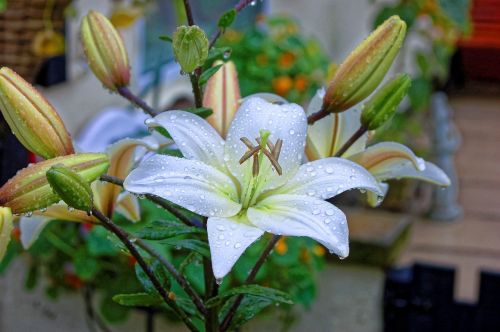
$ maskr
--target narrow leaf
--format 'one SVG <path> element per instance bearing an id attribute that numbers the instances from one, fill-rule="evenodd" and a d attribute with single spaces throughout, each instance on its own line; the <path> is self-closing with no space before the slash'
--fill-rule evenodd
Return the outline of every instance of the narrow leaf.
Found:
<path id="1" fill-rule="evenodd" d="M 161 305 L 163 302 L 159 296 L 147 293 L 136 293 L 132 294 L 120 294 L 113 296 L 112 300 L 119 304 L 125 306 L 138 306 L 145 307 Z"/>
<path id="2" fill-rule="evenodd" d="M 186 249 L 194 251 L 206 257 L 210 257 L 210 252 L 207 243 L 203 242 L 204 241 L 193 239 L 169 239 L 161 241 L 162 244 L 173 246 L 179 249 Z"/>
<path id="3" fill-rule="evenodd" d="M 198 108 L 191 108 L 184 110 L 186 111 L 197 115 L 203 118 L 206 118 L 210 116 L 213 112 L 214 111 L 210 108 L 202 107 Z"/>
<path id="4" fill-rule="evenodd" d="M 199 228 L 184 225 L 184 224 L 175 223 L 171 223 L 158 225 L 158 223 L 153 223 L 153 225 L 147 227 L 141 230 L 138 234 L 139 237 L 148 240 L 162 240 L 174 237 L 181 235 L 190 234 L 195 234 L 204 233 L 204 230 Z"/>
<path id="5" fill-rule="evenodd" d="M 237 13 L 235 9 L 234 8 L 222 14 L 218 22 L 218 27 L 223 28 L 223 29 L 228 27 L 234 22 Z"/>
<path id="6" fill-rule="evenodd" d="M 152 264 L 148 264 L 151 270 L 158 280 L 162 286 L 166 289 L 170 289 L 170 281 L 167 272 L 158 260 L 154 260 Z M 153 284 L 147 275 L 139 264 L 136 264 L 135 267 L 136 276 L 146 292 L 150 294 L 157 295 L 157 291 Z"/>
<path id="7" fill-rule="evenodd" d="M 200 86 L 202 86 L 206 84 L 209 78 L 215 74 L 222 66 L 222 64 L 221 64 L 209 68 L 202 73 L 200 77 L 199 82 Z"/>
<path id="8" fill-rule="evenodd" d="M 207 64 L 211 65 L 213 61 L 218 60 L 216 59 L 227 58 L 230 54 L 232 49 L 229 47 L 212 47 L 209 51 L 209 53 L 206 62 Z"/>
<path id="9" fill-rule="evenodd" d="M 293 304 L 291 297 L 286 293 L 279 290 L 274 289 L 265 287 L 258 285 L 244 285 L 229 290 L 217 296 L 212 298 L 206 303 L 207 307 L 213 307 L 221 303 L 225 299 L 232 296 L 236 295 L 245 294 L 252 295 L 258 297 L 265 298 L 272 301 L 277 302 L 288 304 Z"/>
<path id="10" fill-rule="evenodd" d="M 273 303 L 272 300 L 261 297 L 253 296 L 249 295 L 244 297 L 235 314 L 228 330 L 231 331 L 235 330 L 247 322 L 264 309 Z M 231 306 L 236 298 L 234 298 L 231 300 L 226 302 L 222 308 L 220 314 L 221 318 L 225 317 Z"/>
<path id="11" fill-rule="evenodd" d="M 161 35 L 163 36 L 159 36 L 159 39 L 163 41 L 172 43 L 173 41 L 171 37 L 166 35 Z"/>

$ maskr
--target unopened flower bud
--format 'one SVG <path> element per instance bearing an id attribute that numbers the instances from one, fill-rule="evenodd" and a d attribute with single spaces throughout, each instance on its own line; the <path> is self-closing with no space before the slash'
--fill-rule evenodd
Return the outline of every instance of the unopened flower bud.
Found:
<path id="1" fill-rule="evenodd" d="M 403 42 L 406 31 L 406 23 L 397 16 L 393 16 L 388 19 L 374 31 L 361 43 L 355 48 L 339 67 L 328 87 L 323 103 L 323 109 L 330 112 L 341 112 L 346 110 L 360 102 L 367 97 L 375 90 L 382 80 L 389 69 Z"/>
<path id="2" fill-rule="evenodd" d="M 13 228 L 13 218 L 12 213 L 10 208 L 0 207 L 0 262 L 1 262 L 6 253 L 7 247 L 10 241 L 11 235 Z"/>
<path id="3" fill-rule="evenodd" d="M 75 154 L 56 158 L 40 162 L 27 167 L 21 170 L 2 187 L 0 189 L 0 206 L 10 207 L 14 214 L 26 213 L 45 208 L 62 200 L 51 188 L 46 176 L 47 171 L 54 165 L 63 165 L 80 175 L 83 179 L 89 183 L 95 180 L 107 170 L 109 166 L 109 161 L 106 154 L 96 153 L 90 153 L 86 154 Z"/>
<path id="4" fill-rule="evenodd" d="M 198 67 L 203 65 L 208 56 L 208 51 L 209 41 L 204 31 L 197 26 L 180 26 L 174 33 L 172 42 L 174 55 L 176 60 L 179 64 L 183 72 L 187 73 L 191 73 Z"/>
<path id="5" fill-rule="evenodd" d="M 208 80 L 204 94 L 203 102 L 203 106 L 212 109 L 214 113 L 206 120 L 224 137 L 226 136 L 229 126 L 233 119 L 235 113 L 238 108 L 241 97 L 236 68 L 233 62 L 229 61 L 225 63 L 221 61 L 216 61 L 213 66 L 222 65 L 222 67 Z"/>
<path id="6" fill-rule="evenodd" d="M 411 83 L 411 77 L 407 74 L 400 74 L 389 81 L 381 88 L 373 96 L 363 107 L 361 118 L 362 125 L 369 130 L 375 130 L 391 119 L 396 112 L 399 105 L 407 93 Z"/>
<path id="7" fill-rule="evenodd" d="M 103 84 L 107 88 L 112 91 L 116 91 L 118 88 L 128 86 L 130 81 L 130 69 L 127 52 L 124 46 L 123 41 L 119 33 L 105 16 L 98 12 L 94 11 L 90 11 L 83 19 L 81 26 L 81 38 L 84 50 L 90 67 L 94 74 Z"/>
<path id="8" fill-rule="evenodd" d="M 61 119 L 51 104 L 30 84 L 8 67 L 4 67 L 0 69 L 0 109 L 9 126 L 14 134 L 23 145 L 30 151 L 42 157 L 47 159 L 74 153 L 72 140 Z"/>
<path id="9" fill-rule="evenodd" d="M 47 179 L 51 187 L 58 196 L 70 207 L 87 212 L 90 212 L 93 206 L 93 194 L 89 183 L 80 175 L 68 167 L 60 165 L 53 165 L 46 173 Z"/>

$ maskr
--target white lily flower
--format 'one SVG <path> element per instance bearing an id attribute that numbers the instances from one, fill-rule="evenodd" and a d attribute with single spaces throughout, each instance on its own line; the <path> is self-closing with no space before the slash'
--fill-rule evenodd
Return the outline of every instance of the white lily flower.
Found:
<path id="1" fill-rule="evenodd" d="M 265 232 L 289 236 L 306 236 L 314 239 L 342 258 L 348 256 L 348 230 L 345 215 L 337 208 L 324 200 L 350 189 L 359 188 L 382 194 L 376 181 L 364 168 L 348 160 L 337 158 L 328 158 L 301 165 L 305 143 L 307 125 L 304 110 L 296 104 L 276 105 L 255 96 L 244 101 L 231 124 L 225 141 L 205 120 L 188 112 L 170 111 L 161 114 L 146 122 L 150 127 L 161 126 L 169 132 L 185 158 L 179 158 L 163 155 L 156 155 L 142 162 L 126 179 L 124 185 L 126 190 L 138 194 L 153 194 L 169 200 L 195 213 L 208 217 L 207 229 L 214 274 L 219 280 L 225 276 L 245 250 Z"/>
<path id="2" fill-rule="evenodd" d="M 449 178 L 439 167 L 416 156 L 407 146 L 394 142 L 383 142 L 367 147 L 368 133 L 361 136 L 342 156 L 359 164 L 369 171 L 379 182 L 382 191 L 386 194 L 389 186 L 384 182 L 390 179 L 413 178 L 425 181 L 442 186 L 447 186 L 451 183 Z M 306 155 L 310 161 L 333 156 L 354 133 L 360 126 L 360 111 L 353 108 L 341 113 L 335 113 L 309 126 L 306 148 Z M 312 114 L 318 111 L 321 107 L 324 94 L 324 90 L 319 90 L 309 105 L 307 113 Z M 368 193 L 368 203 L 373 206 L 380 204 L 382 197 Z"/>

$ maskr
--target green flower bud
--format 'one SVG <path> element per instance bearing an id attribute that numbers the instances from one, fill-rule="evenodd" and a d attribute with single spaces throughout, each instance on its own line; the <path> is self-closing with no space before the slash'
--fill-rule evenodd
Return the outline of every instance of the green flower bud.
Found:
<path id="1" fill-rule="evenodd" d="M 339 67 L 328 87 L 323 102 L 323 109 L 330 112 L 341 112 L 346 110 L 360 102 L 367 97 L 375 90 L 382 80 L 389 69 L 403 42 L 406 31 L 406 23 L 397 16 L 393 16 L 388 19 L 367 37 L 362 43 L 357 46 Z"/>
<path id="2" fill-rule="evenodd" d="M 61 165 L 54 165 L 47 171 L 46 176 L 51 187 L 58 196 L 70 207 L 87 212 L 90 212 L 93 206 L 93 194 L 89 183 L 78 174 L 69 168 Z"/>
<path id="3" fill-rule="evenodd" d="M 407 74 L 400 74 L 389 81 L 381 88 L 373 96 L 363 107 L 363 111 L 361 117 L 361 122 L 363 126 L 369 130 L 374 130 L 381 126 L 386 122 L 391 119 L 396 112 L 399 105 L 407 93 L 411 83 L 411 77 Z"/>
<path id="4" fill-rule="evenodd" d="M 51 188 L 46 176 L 47 171 L 54 165 L 62 165 L 69 168 L 80 176 L 89 183 L 97 179 L 101 175 L 106 172 L 109 166 L 109 161 L 106 154 L 96 153 L 90 153 L 86 154 L 76 154 L 55 158 L 31 165 L 21 170 L 2 187 L 0 189 L 0 206 L 9 207 L 14 214 L 26 213 L 45 208 L 62 200 Z"/>
<path id="5" fill-rule="evenodd" d="M 186 73 L 191 73 L 198 67 L 203 65 L 208 56 L 208 50 L 209 42 L 204 31 L 197 26 L 179 26 L 173 35 L 173 50 L 175 58 L 181 67 L 182 71 Z"/>
<path id="6" fill-rule="evenodd" d="M 0 109 L 9 126 L 14 134 L 23 145 L 30 151 L 44 158 L 48 159 L 60 156 L 74 153 L 72 140 L 61 119 L 51 104 L 30 84 L 8 67 L 4 67 L 0 69 Z"/>
<path id="7" fill-rule="evenodd" d="M 1 262 L 6 253 L 7 247 L 10 241 L 11 235 L 13 228 L 13 218 L 12 213 L 10 208 L 0 207 L 0 262 Z"/>
<path id="8" fill-rule="evenodd" d="M 129 86 L 130 81 L 130 69 L 127 52 L 122 39 L 119 33 L 105 16 L 95 11 L 91 11 L 83 18 L 80 30 L 82 45 L 90 67 L 94 74 L 103 84 L 107 88 L 112 91 L 116 91 L 117 88 Z"/>

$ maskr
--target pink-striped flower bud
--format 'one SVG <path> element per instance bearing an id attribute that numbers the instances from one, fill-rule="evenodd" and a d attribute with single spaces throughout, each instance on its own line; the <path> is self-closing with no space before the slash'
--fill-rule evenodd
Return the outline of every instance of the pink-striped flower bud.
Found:
<path id="1" fill-rule="evenodd" d="M 81 39 L 84 51 L 91 69 L 95 75 L 103 84 L 108 90 L 115 91 L 119 88 L 128 86 L 130 82 L 130 69 L 127 52 L 122 39 L 119 33 L 105 16 L 98 12 L 94 11 L 90 11 L 83 19 L 81 26 Z"/>
<path id="2" fill-rule="evenodd" d="M 71 138 L 61 119 L 51 104 L 30 84 L 8 67 L 4 67 L 0 69 L 0 109 L 10 128 L 14 134 L 25 147 L 32 152 L 46 159 L 57 157 L 74 153 L 74 150 Z"/>
<path id="3" fill-rule="evenodd" d="M 330 112 L 338 113 L 346 110 L 360 102 L 370 95 L 377 87 L 383 79 L 390 67 L 399 51 L 404 39 L 406 31 L 406 23 L 397 16 L 392 16 L 375 30 L 361 43 L 355 48 L 339 67 L 328 87 L 323 102 L 323 109 Z"/>

